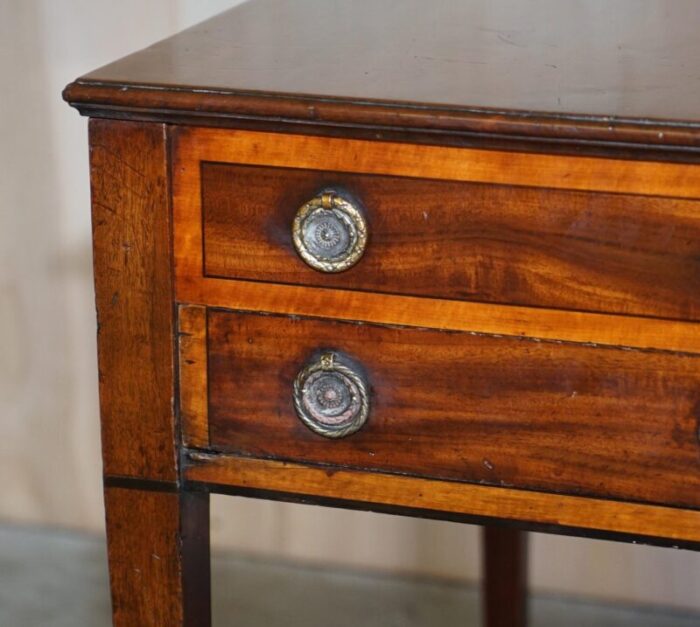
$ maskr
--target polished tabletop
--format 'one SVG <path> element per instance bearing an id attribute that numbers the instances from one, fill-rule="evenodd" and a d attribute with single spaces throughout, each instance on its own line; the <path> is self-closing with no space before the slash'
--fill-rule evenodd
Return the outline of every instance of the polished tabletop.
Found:
<path id="1" fill-rule="evenodd" d="M 79 79 L 66 98 L 73 101 L 113 101 L 121 106 L 136 106 L 145 92 L 188 93 L 190 109 L 210 106 L 215 96 L 252 96 L 267 98 L 271 115 L 313 119 L 324 114 L 323 104 L 343 103 L 352 108 L 388 106 L 383 124 L 391 124 L 389 116 L 420 119 L 426 106 L 431 107 L 432 125 L 439 125 L 434 116 L 478 113 L 524 119 L 537 115 L 577 122 L 633 122 L 641 126 L 663 121 L 670 131 L 675 127 L 700 130 L 700 2 L 689 0 L 364 0 L 250 0 L 244 4 Z M 275 110 L 273 104 L 294 97 L 307 111 Z M 105 96 L 110 86 L 127 88 Z M 361 117 L 345 120 L 372 123 Z M 229 112 L 241 112 L 232 104 Z"/>

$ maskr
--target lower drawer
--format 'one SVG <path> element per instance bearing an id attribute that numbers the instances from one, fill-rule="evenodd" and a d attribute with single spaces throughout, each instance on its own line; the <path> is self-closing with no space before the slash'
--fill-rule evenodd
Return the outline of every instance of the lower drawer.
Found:
<path id="1" fill-rule="evenodd" d="M 214 450 L 257 456 L 489 484 L 695 507 L 700 505 L 700 446 L 698 442 L 700 407 L 700 356 L 412 328 L 406 328 L 216 310 L 207 311 L 208 417 L 209 446 Z M 322 354 L 333 354 L 368 384 L 368 421 L 356 432 L 341 438 L 328 438 L 313 431 L 302 422 L 293 398 L 294 384 L 302 367 L 317 363 Z M 337 401 L 338 391 L 309 386 L 296 393 L 325 394 L 330 405 Z"/>

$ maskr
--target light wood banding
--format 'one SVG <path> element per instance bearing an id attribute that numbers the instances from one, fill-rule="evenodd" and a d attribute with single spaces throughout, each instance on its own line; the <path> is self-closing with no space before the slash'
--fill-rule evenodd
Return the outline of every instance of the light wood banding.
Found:
<path id="1" fill-rule="evenodd" d="M 520 182 L 583 189 L 676 195 L 679 189 L 684 196 L 695 197 L 700 189 L 696 166 L 619 161 L 594 158 L 549 156 L 361 141 L 213 129 L 178 129 L 174 141 L 173 185 L 176 294 L 178 302 L 230 308 L 367 321 L 401 325 L 527 336 L 546 339 L 690 352 L 700 352 L 700 335 L 697 324 L 673 320 L 629 317 L 617 315 L 417 297 L 264 283 L 232 279 L 210 278 L 204 276 L 200 165 L 202 161 L 232 162 L 302 167 L 334 167 L 351 171 L 417 175 L 512 184 Z M 679 185 L 684 178 L 692 184 Z"/>
<path id="2" fill-rule="evenodd" d="M 606 345 L 657 349 L 681 352 L 700 352 L 700 330 L 697 323 L 565 311 L 442 300 L 283 285 L 271 285 L 247 281 L 214 279 L 181 278 L 176 289 L 179 301 L 238 310 L 259 311 L 337 319 L 355 320 L 413 327 L 426 327 L 449 330 L 467 331 Z"/>
<path id="3" fill-rule="evenodd" d="M 602 158 L 506 152 L 465 148 L 439 147 L 425 145 L 246 131 L 181 127 L 176 130 L 176 150 L 179 155 L 186 155 L 189 162 L 209 161 L 389 175 L 434 179 L 594 191 L 691 198 L 700 198 L 700 179 L 697 166 L 690 164 L 619 160 Z"/>
<path id="4" fill-rule="evenodd" d="M 179 345 L 180 409 L 183 442 L 186 446 L 205 447 L 209 445 L 208 417 L 207 378 L 206 329 L 206 308 L 199 306 L 180 306 L 178 322 L 179 327 L 178 340 Z"/>
<path id="5" fill-rule="evenodd" d="M 700 543 L 700 511 L 518 490 L 347 470 L 305 466 L 298 464 L 231 456 L 203 454 L 192 452 L 184 472 L 186 481 L 202 483 L 211 486 L 230 486 L 253 490 L 265 490 L 351 501 L 361 501 L 369 506 L 382 504 L 433 511 L 585 529 Z"/>

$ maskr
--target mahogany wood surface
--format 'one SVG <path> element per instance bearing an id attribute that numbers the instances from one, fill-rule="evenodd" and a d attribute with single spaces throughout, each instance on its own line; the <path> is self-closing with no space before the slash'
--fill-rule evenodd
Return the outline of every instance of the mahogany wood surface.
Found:
<path id="1" fill-rule="evenodd" d="M 429 130 L 439 143 L 445 134 L 466 133 L 544 138 L 554 141 L 648 144 L 699 147 L 697 100 L 700 96 L 697 67 L 692 61 L 700 56 L 696 27 L 700 9 L 694 0 L 604 1 L 547 0 L 527 4 L 513 0 L 463 2 L 406 0 L 399 7 L 390 0 L 354 4 L 339 0 L 254 0 L 81 78 L 66 89 L 65 98 L 89 115 L 150 115 L 155 119 L 228 123 L 255 118 L 292 126 L 298 124 L 355 128 Z"/>
<path id="2" fill-rule="evenodd" d="M 669 320 L 636 319 L 633 324 L 621 317 L 523 307 L 501 307 L 487 304 L 353 292 L 204 277 L 201 176 L 202 162 L 236 162 L 292 168 L 330 167 L 339 172 L 361 172 L 501 184 L 555 187 L 597 191 L 692 197 L 700 194 L 692 185 L 698 180 L 695 167 L 689 165 L 628 162 L 608 159 L 576 158 L 391 144 L 379 144 L 363 141 L 209 129 L 177 129 L 174 136 L 173 192 L 176 263 L 176 291 L 179 302 L 266 311 L 474 331 L 681 351 L 699 351 L 700 336 L 695 325 Z M 641 204 L 661 202 L 657 199 L 641 198 Z M 684 224 L 695 219 L 692 212 L 682 218 Z M 665 200 L 680 209 L 684 202 Z M 690 210 L 696 203 L 686 203 Z"/>
<path id="3" fill-rule="evenodd" d="M 164 125 L 93 120 L 90 124 L 93 248 L 97 316 L 100 399 L 104 469 L 106 474 L 139 477 L 176 482 L 175 419 L 172 401 L 174 394 L 173 327 L 170 215 L 166 131 Z"/>
<path id="4" fill-rule="evenodd" d="M 176 385 L 174 360 L 175 336 L 173 301 L 170 204 L 166 129 L 164 125 L 92 120 L 90 126 L 90 142 L 95 284 L 98 322 L 98 350 L 103 459 L 106 485 L 105 498 L 114 626 L 121 627 L 207 627 L 210 623 L 209 578 L 209 511 L 207 495 L 178 493 L 179 477 L 178 460 L 179 432 L 174 403 Z"/>
<path id="5" fill-rule="evenodd" d="M 696 510 L 616 501 L 448 481 L 440 481 L 406 476 L 244 457 L 196 451 L 191 451 L 186 455 L 183 473 L 186 487 L 230 494 L 313 503 L 434 518 L 475 522 L 523 523 L 550 532 L 597 534 L 603 533 L 621 539 L 678 545 L 700 550 L 700 511 Z"/>
<path id="6" fill-rule="evenodd" d="M 651 351 L 629 350 L 422 329 L 411 329 L 213 310 L 208 315 L 209 442 L 214 450 L 345 467 L 400 472 L 422 476 L 695 507 L 700 505 L 700 443 L 698 439 L 700 392 L 699 357 Z M 322 349 L 344 352 L 364 367 L 373 393 L 369 422 L 355 435 L 332 442 L 308 430 L 296 416 L 292 402 L 292 383 L 298 371 Z"/>
<path id="7" fill-rule="evenodd" d="M 204 162 L 201 168 L 201 193 L 205 276 L 209 276 L 488 302 L 698 320 L 700 316 L 700 202 L 628 195 L 563 191 L 310 170 L 255 167 Z M 294 250 L 291 225 L 298 208 L 326 188 L 348 193 L 365 208 L 370 240 L 361 262 L 343 273 L 321 273 L 307 266 Z"/>
<path id="8" fill-rule="evenodd" d="M 105 491 L 105 500 L 113 616 L 113 627 L 209 627 L 211 623 L 210 604 L 209 528 L 209 495 L 202 493 L 189 493 L 183 494 L 108 487 Z"/>
<path id="9" fill-rule="evenodd" d="M 700 547 L 700 348 L 699 251 L 700 149 L 698 4 L 692 0 L 591 0 L 437 2 L 377 0 L 373 2 L 254 0 L 71 83 L 63 96 L 83 113 L 109 119 L 90 123 L 92 205 L 107 533 L 115 625 L 209 626 L 208 490 L 418 515 Z M 327 348 L 345 351 L 365 366 L 373 392 L 369 424 L 346 440 L 328 441 L 306 429 L 293 412 L 290 387 L 295 374 L 315 352 Z M 303 267 L 290 248 L 289 227 L 295 209 L 326 184 L 344 186 L 365 204 L 370 224 L 370 250 L 357 268 L 333 278 Z M 525 556 L 518 531 L 487 531 L 487 617 L 490 626 L 523 624 Z"/>
<path id="10" fill-rule="evenodd" d="M 410 177 L 547 188 L 700 199 L 700 184 L 697 164 L 549 154 L 535 154 L 510 150 L 499 151 L 474 148 L 448 147 L 294 134 L 193 127 L 175 127 L 172 134 L 174 155 L 173 174 L 175 183 L 184 187 L 180 194 L 199 188 L 199 162 L 204 161 Z"/>
<path id="11" fill-rule="evenodd" d="M 567 311 L 422 298 L 243 281 L 179 276 L 176 286 L 179 301 L 218 307 L 381 323 L 413 327 L 429 327 L 447 330 L 464 331 L 637 348 L 652 348 L 676 352 L 700 353 L 700 338 L 697 323 Z"/>
<path id="12" fill-rule="evenodd" d="M 485 627 L 524 627 L 528 624 L 527 593 L 528 545 L 526 533 L 518 529 L 492 525 L 484 525 L 482 532 L 483 591 L 482 602 Z"/>

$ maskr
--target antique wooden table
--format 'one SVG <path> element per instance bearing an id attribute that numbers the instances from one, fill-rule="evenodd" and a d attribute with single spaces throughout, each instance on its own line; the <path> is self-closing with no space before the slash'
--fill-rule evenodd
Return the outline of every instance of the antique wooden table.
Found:
<path id="1" fill-rule="evenodd" d="M 487 524 L 486 622 L 492 627 L 523 625 L 525 618 L 523 529 L 700 548 L 700 74 L 699 3 L 691 1 L 433 1 L 255 0 L 75 81 L 65 89 L 65 99 L 89 117 L 105 498 L 115 625 L 209 625 L 209 492 L 217 492 Z"/>

